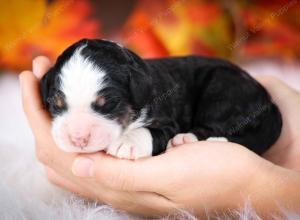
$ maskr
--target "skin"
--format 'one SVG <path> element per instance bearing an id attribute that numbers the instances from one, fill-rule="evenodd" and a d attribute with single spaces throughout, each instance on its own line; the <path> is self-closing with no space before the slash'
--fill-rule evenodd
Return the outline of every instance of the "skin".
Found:
<path id="1" fill-rule="evenodd" d="M 298 133 L 300 126 L 300 94 L 275 78 L 267 77 L 262 77 L 258 79 L 268 90 L 279 107 L 283 115 L 283 129 L 282 134 L 277 143 L 263 156 L 267 159 L 260 157 L 238 144 L 222 142 L 205 142 L 187 143 L 178 147 L 172 148 L 165 153 L 155 157 L 140 159 L 135 161 L 116 159 L 102 152 L 91 154 L 75 154 L 62 152 L 55 144 L 50 133 L 51 125 L 51 119 L 42 105 L 38 87 L 39 81 L 52 64 L 46 57 L 37 57 L 33 62 L 33 71 L 25 71 L 20 74 L 23 107 L 35 138 L 37 159 L 45 165 L 48 178 L 51 182 L 70 191 L 92 200 L 107 203 L 117 208 L 136 214 L 146 216 L 154 216 L 163 215 L 181 209 L 187 209 L 199 217 L 204 217 L 217 213 L 225 213 L 229 210 L 242 208 L 246 200 L 250 201 L 252 205 L 261 216 L 268 217 L 271 212 L 277 214 L 278 206 L 287 207 L 292 210 L 300 209 L 300 175 L 298 171 L 300 167 L 299 157 L 300 153 L 300 137 Z"/>

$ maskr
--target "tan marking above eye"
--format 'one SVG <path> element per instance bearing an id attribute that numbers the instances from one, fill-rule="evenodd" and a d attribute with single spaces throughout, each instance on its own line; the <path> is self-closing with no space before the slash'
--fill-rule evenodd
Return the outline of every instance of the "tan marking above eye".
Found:
<path id="1" fill-rule="evenodd" d="M 103 106 L 104 105 L 106 100 L 105 101 L 105 97 L 101 96 L 98 96 L 96 99 L 96 104 L 100 106 Z"/>
<path id="2" fill-rule="evenodd" d="M 64 103 L 63 99 L 60 95 L 56 95 L 55 98 L 55 105 L 60 108 L 63 107 Z"/>

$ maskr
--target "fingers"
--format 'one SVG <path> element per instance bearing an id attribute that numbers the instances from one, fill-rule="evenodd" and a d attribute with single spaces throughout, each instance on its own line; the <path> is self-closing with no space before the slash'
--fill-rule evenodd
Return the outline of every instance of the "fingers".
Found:
<path id="1" fill-rule="evenodd" d="M 134 161 L 117 159 L 102 152 L 94 154 L 88 155 L 83 155 L 78 157 L 73 161 L 72 170 L 73 174 L 80 177 L 86 177 L 95 178 L 97 181 L 106 186 L 116 190 L 135 191 L 157 191 L 157 180 L 161 178 L 161 184 L 163 184 L 164 177 L 166 164 L 165 162 L 169 162 L 162 159 L 166 156 L 164 155 L 142 159 Z"/>
<path id="2" fill-rule="evenodd" d="M 159 195 L 153 193 L 139 192 L 130 192 L 116 191 L 108 189 L 103 189 L 101 185 L 91 185 L 90 183 L 82 181 L 78 184 L 65 178 L 58 174 L 52 169 L 46 166 L 46 171 L 49 181 L 58 186 L 68 191 L 70 191 L 81 196 L 85 198 L 91 199 L 95 201 L 100 201 L 109 204 L 115 208 L 121 209 L 127 211 L 131 213 L 136 214 L 147 216 L 160 216 L 165 215 L 172 211 L 177 209 L 177 205 L 171 201 Z M 91 188 L 95 191 L 93 193 L 87 188 Z"/>
<path id="3" fill-rule="evenodd" d="M 33 69 L 33 74 L 40 80 L 50 68 L 52 64 L 48 58 L 44 56 L 37 56 L 33 61 L 32 67 Z"/>
<path id="4" fill-rule="evenodd" d="M 111 204 L 115 208 L 121 209 L 133 214 L 136 214 L 147 217 L 159 217 L 168 215 L 170 213 L 174 212 L 179 209 L 179 205 L 176 204 L 164 197 L 154 193 L 140 192 L 118 192 L 114 191 L 114 193 L 110 193 L 115 196 L 109 204 Z"/>
<path id="5" fill-rule="evenodd" d="M 294 89 L 281 80 L 275 77 L 269 76 L 261 76 L 257 77 L 257 79 L 268 91 L 271 95 L 274 101 L 279 104 L 283 102 L 289 101 L 291 99 L 285 99 L 288 97 L 293 96 L 297 94 L 298 95 L 299 93 Z"/>
<path id="6" fill-rule="evenodd" d="M 48 180 L 52 183 L 56 185 L 61 188 L 65 189 L 81 196 L 86 198 L 95 200 L 96 199 L 94 195 L 90 194 L 87 190 L 85 190 L 81 187 L 73 182 L 70 181 L 57 173 L 52 169 L 50 167 L 46 167 L 46 172 Z"/>
<path id="7" fill-rule="evenodd" d="M 44 137 L 40 137 L 38 138 L 42 140 L 40 142 L 36 141 L 36 156 L 37 158 L 40 162 L 48 167 L 50 167 L 54 170 L 61 175 L 65 177 L 71 177 L 75 176 L 70 172 L 69 166 L 70 167 L 75 157 L 75 154 L 71 153 L 67 153 L 62 151 L 57 147 L 52 138 L 50 134 L 50 138 Z"/>
<path id="8" fill-rule="evenodd" d="M 51 64 L 50 60 L 46 57 L 40 56 L 33 60 L 33 72 L 29 71 L 23 71 L 19 76 L 21 88 L 23 108 L 26 114 L 30 124 L 33 130 L 37 127 L 41 129 L 45 124 L 48 127 L 50 119 L 48 113 L 44 109 L 40 96 L 39 81 L 46 72 L 50 68 Z M 35 122 L 41 122 L 38 124 Z"/>
<path id="9" fill-rule="evenodd" d="M 285 122 L 289 121 L 289 120 L 293 118 L 290 116 L 297 115 L 298 115 L 297 111 L 299 111 L 297 107 L 300 102 L 300 93 L 287 85 L 287 84 L 280 80 L 274 77 L 264 76 L 263 77 L 259 77 L 258 79 L 266 88 L 270 94 L 274 102 L 276 103 L 280 110 L 282 114 L 284 122 L 284 126 L 287 124 Z M 291 124 L 293 124 L 292 122 L 291 120 Z"/>
<path id="10" fill-rule="evenodd" d="M 48 113 L 45 111 L 41 100 L 39 86 L 39 82 L 37 78 L 35 77 L 31 71 L 23 71 L 20 75 L 19 77 L 21 89 L 23 108 L 28 120 L 31 127 L 34 132 L 44 130 L 50 131 L 50 119 Z"/>
<path id="11" fill-rule="evenodd" d="M 300 93 L 296 90 L 288 86 L 287 84 L 280 80 L 274 77 L 262 76 L 264 77 L 259 77 L 258 79 L 266 88 L 270 94 L 274 102 L 276 103 L 280 110 L 282 114 L 284 122 L 284 127 L 286 124 L 286 122 L 291 122 L 287 124 L 293 124 L 293 120 L 294 120 L 292 116 L 294 116 L 298 115 L 298 108 L 300 101 Z"/>
<path id="12" fill-rule="evenodd" d="M 36 153 L 37 157 L 42 163 L 52 167 L 55 166 L 56 170 L 57 169 L 68 161 L 69 161 L 69 164 L 66 164 L 68 170 L 69 167 L 73 158 L 73 155 L 67 155 L 60 151 L 59 151 L 54 142 L 50 132 L 51 128 L 51 120 L 48 113 L 44 108 L 41 100 L 39 86 L 39 82 L 37 77 L 30 71 L 23 71 L 19 77 L 20 81 L 22 98 L 23 108 L 26 115 L 31 128 L 35 137 L 36 145 Z"/>

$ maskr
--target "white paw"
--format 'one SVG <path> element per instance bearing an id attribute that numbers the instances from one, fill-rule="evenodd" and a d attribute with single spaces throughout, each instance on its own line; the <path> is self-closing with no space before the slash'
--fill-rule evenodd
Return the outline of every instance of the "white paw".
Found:
<path id="1" fill-rule="evenodd" d="M 109 146 L 106 152 L 109 154 L 119 158 L 128 159 L 136 159 L 138 158 L 138 154 L 136 148 L 130 140 L 128 140 L 124 139 L 126 140 L 121 140 L 116 142 Z"/>
<path id="2" fill-rule="evenodd" d="M 207 141 L 215 141 L 224 142 L 228 142 L 228 139 L 224 137 L 210 137 L 205 140 Z"/>
<path id="3" fill-rule="evenodd" d="M 143 157 L 151 156 L 152 154 L 152 138 L 151 134 L 149 130 L 145 128 L 140 128 L 132 130 L 129 132 L 124 134 L 120 139 L 113 143 L 107 148 L 106 152 L 109 154 L 119 158 L 126 159 L 132 159 L 134 160 Z"/>
<path id="4" fill-rule="evenodd" d="M 184 144 L 196 142 L 198 141 L 198 138 L 192 133 L 180 133 L 176 135 L 171 139 L 170 139 L 168 143 L 167 148 L 172 147 L 173 147 Z"/>

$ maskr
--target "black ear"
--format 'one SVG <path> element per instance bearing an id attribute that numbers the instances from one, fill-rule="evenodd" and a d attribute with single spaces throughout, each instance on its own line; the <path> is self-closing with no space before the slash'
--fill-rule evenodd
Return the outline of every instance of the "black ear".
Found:
<path id="1" fill-rule="evenodd" d="M 53 67 L 42 77 L 42 78 L 40 82 L 40 91 L 42 99 L 43 104 L 45 107 L 45 108 L 49 110 L 49 106 L 51 99 L 51 93 L 52 93 L 51 89 L 54 85 L 55 83 L 55 79 L 57 74 Z"/>
<path id="2" fill-rule="evenodd" d="M 142 108 L 146 105 L 150 103 L 150 100 L 152 100 L 152 87 L 151 89 L 152 82 L 151 77 L 145 72 L 138 70 L 135 68 L 130 67 L 130 77 L 129 86 L 131 97 L 132 102 L 137 109 L 135 110 L 139 110 Z"/>
<path id="3" fill-rule="evenodd" d="M 142 108 L 146 105 L 149 104 L 152 99 L 152 78 L 150 74 L 149 75 L 149 70 L 145 62 L 137 55 L 131 51 L 127 49 L 123 48 L 124 52 L 126 55 L 129 63 L 128 67 L 130 72 L 129 83 L 129 88 L 132 102 L 137 109 L 135 110 L 139 110 Z"/>

